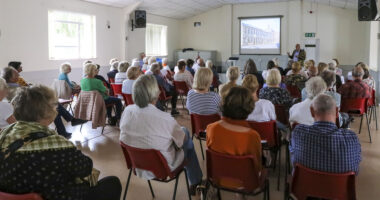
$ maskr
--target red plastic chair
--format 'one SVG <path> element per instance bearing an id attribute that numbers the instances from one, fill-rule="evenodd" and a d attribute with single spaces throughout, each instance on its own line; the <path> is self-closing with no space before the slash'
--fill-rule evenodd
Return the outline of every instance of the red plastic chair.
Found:
<path id="1" fill-rule="evenodd" d="M 345 112 L 353 116 L 360 116 L 361 118 L 359 130 L 359 134 L 361 133 L 361 129 L 362 125 L 363 117 L 365 114 L 366 118 L 370 143 L 372 142 L 371 137 L 370 127 L 368 117 L 367 110 L 368 112 L 368 99 L 364 98 L 358 98 L 354 99 L 342 98 L 341 103 L 340 112 Z"/>
<path id="2" fill-rule="evenodd" d="M 125 107 L 126 106 L 134 104 L 132 96 L 132 94 L 129 94 L 121 93 L 123 97 L 125 103 Z"/>
<path id="3" fill-rule="evenodd" d="M 109 83 L 115 83 L 115 78 L 109 78 Z"/>
<path id="4" fill-rule="evenodd" d="M 35 193 L 23 194 L 13 194 L 2 192 L 0 192 L 0 200 L 43 200 L 41 196 Z"/>
<path id="5" fill-rule="evenodd" d="M 297 86 L 290 85 L 286 85 L 286 87 L 289 92 L 291 96 L 291 97 L 296 98 L 302 98 L 301 92 L 298 88 Z"/>
<path id="6" fill-rule="evenodd" d="M 173 81 L 174 86 L 176 91 L 180 98 L 183 106 L 184 109 L 185 107 L 184 96 L 187 96 L 189 90 L 190 90 L 187 85 L 185 81 Z"/>
<path id="7" fill-rule="evenodd" d="M 165 89 L 161 86 L 159 86 L 160 93 L 159 96 L 159 100 L 163 102 L 165 107 L 165 111 L 166 111 L 168 107 L 168 103 L 172 98 L 172 96 L 167 96 L 166 93 Z"/>
<path id="8" fill-rule="evenodd" d="M 111 83 L 111 86 L 113 90 L 115 98 L 116 97 L 119 95 L 122 95 L 122 84 L 119 84 Z"/>
<path id="9" fill-rule="evenodd" d="M 292 179 L 290 193 L 294 196 L 299 200 L 305 200 L 309 197 L 321 198 L 321 199 L 344 200 L 356 200 L 355 172 L 351 172 L 340 174 L 334 173 L 330 173 L 318 171 L 307 168 L 299 164 L 295 164 L 295 168 L 294 173 Z M 287 187 L 286 194 L 289 198 L 289 184 Z"/>
<path id="10" fill-rule="evenodd" d="M 289 113 L 288 108 L 284 105 L 276 104 L 275 106 L 275 110 L 277 118 L 277 122 L 278 121 L 287 126 L 289 126 L 290 125 L 289 120 Z"/>
<path id="11" fill-rule="evenodd" d="M 217 93 L 219 88 L 220 83 L 217 77 L 218 76 L 213 76 L 212 87 L 217 90 Z"/>
<path id="12" fill-rule="evenodd" d="M 269 150 L 275 153 L 273 170 L 275 170 L 277 161 L 277 157 L 278 157 L 279 162 L 279 166 L 280 166 L 281 166 L 281 158 L 277 155 L 281 155 L 281 151 L 280 136 L 278 133 L 276 124 L 276 120 L 271 120 L 273 121 L 264 122 L 248 121 L 249 125 L 260 134 L 261 139 L 267 141 L 267 146 L 263 146 L 263 149 L 268 150 Z M 279 191 L 280 177 L 281 173 L 280 170 L 281 168 L 279 167 L 278 173 L 277 187 Z"/>
<path id="13" fill-rule="evenodd" d="M 375 119 L 376 126 L 376 130 L 378 130 L 377 114 L 376 105 L 376 92 L 373 88 L 372 91 L 371 97 L 368 101 L 368 105 L 370 116 L 370 120 L 369 120 L 371 124 L 372 119 L 372 115 Z"/>
<path id="14" fill-rule="evenodd" d="M 191 200 L 186 169 L 184 168 L 185 164 L 185 161 L 176 169 L 173 171 L 171 171 L 168 165 L 166 160 L 160 152 L 160 151 L 152 149 L 141 149 L 133 147 L 127 145 L 122 142 L 120 142 L 121 147 L 125 158 L 128 169 L 130 169 L 123 198 L 125 200 L 126 198 L 128 188 L 131 176 L 132 170 L 136 176 L 136 169 L 145 170 L 152 172 L 156 178 L 152 180 L 166 183 L 171 181 L 175 179 L 175 185 L 173 197 L 173 200 L 175 199 L 178 184 L 178 180 L 181 173 L 185 171 L 186 182 L 186 186 L 188 190 L 188 196 L 189 200 Z M 148 182 L 153 199 L 155 196 L 149 179 Z"/>
<path id="15" fill-rule="evenodd" d="M 201 136 L 200 133 L 205 132 L 208 125 L 215 122 L 220 120 L 221 118 L 219 114 L 206 115 L 190 114 L 191 119 L 192 135 L 192 140 L 195 136 L 197 140 L 198 139 L 200 144 L 202 155 L 203 161 L 204 159 L 204 155 L 202 143 L 202 140 L 206 141 L 206 138 Z"/>
<path id="16" fill-rule="evenodd" d="M 248 195 L 256 195 L 264 192 L 264 199 L 269 200 L 269 182 L 266 175 L 266 171 L 262 171 L 261 176 L 259 176 L 259 170 L 254 158 L 252 155 L 238 156 L 229 155 L 220 153 L 208 149 L 206 150 L 207 156 L 207 180 L 213 187 L 217 188 L 218 192 L 219 199 L 221 199 L 220 190 L 224 190 L 238 193 L 242 193 Z M 233 180 L 240 183 L 242 187 L 236 188 L 225 187 L 219 184 L 222 179 L 227 180 Z"/>

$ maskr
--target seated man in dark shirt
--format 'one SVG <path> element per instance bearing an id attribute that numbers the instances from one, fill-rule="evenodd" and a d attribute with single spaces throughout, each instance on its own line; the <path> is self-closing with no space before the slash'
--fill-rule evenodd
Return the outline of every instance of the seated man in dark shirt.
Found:
<path id="1" fill-rule="evenodd" d="M 312 116 L 315 120 L 314 125 L 305 125 L 301 124 L 296 127 L 292 133 L 291 143 L 289 147 L 291 155 L 291 160 L 293 164 L 297 163 L 312 169 L 315 170 L 332 173 L 342 173 L 354 171 L 357 174 L 359 170 L 359 164 L 361 160 L 361 147 L 357 136 L 353 131 L 346 129 L 339 129 L 335 124 L 337 113 L 337 108 L 334 100 L 331 96 L 324 94 L 320 94 L 314 99 L 310 108 Z"/>
<path id="2" fill-rule="evenodd" d="M 362 79 L 364 75 L 364 70 L 359 66 L 355 66 L 353 70 L 352 71 L 352 76 L 354 80 L 355 81 L 349 81 L 341 86 L 338 91 L 341 95 L 341 99 L 347 98 L 351 99 L 356 98 L 370 98 L 371 96 L 371 89 L 366 83 L 362 81 Z"/>
<path id="3" fill-rule="evenodd" d="M 177 91 L 176 93 L 174 86 L 168 83 L 167 81 L 162 75 L 160 71 L 160 66 L 156 63 L 155 63 L 151 65 L 151 70 L 157 81 L 159 86 L 163 88 L 168 96 L 172 96 L 171 103 L 171 109 L 172 107 L 171 114 L 173 115 L 177 115 L 180 113 L 176 110 L 176 106 L 178 97 Z"/>

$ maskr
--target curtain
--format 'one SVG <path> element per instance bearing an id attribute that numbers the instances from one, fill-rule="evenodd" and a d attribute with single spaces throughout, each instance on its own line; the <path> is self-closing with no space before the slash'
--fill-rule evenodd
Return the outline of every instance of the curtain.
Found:
<path id="1" fill-rule="evenodd" d="M 167 56 L 167 26 L 152 24 L 147 24 L 146 31 L 146 44 L 145 49 L 147 57 L 148 56 Z"/>

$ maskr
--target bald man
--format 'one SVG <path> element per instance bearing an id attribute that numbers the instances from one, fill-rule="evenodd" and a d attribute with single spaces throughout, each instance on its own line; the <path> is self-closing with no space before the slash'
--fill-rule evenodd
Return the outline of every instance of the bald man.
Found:
<path id="1" fill-rule="evenodd" d="M 295 49 L 296 48 L 291 55 L 288 51 L 287 53 L 290 59 L 291 59 L 295 62 L 300 62 L 300 63 L 303 67 L 303 64 L 306 58 L 306 53 L 302 48 L 301 50 L 300 44 L 296 44 L 296 45 Z"/>

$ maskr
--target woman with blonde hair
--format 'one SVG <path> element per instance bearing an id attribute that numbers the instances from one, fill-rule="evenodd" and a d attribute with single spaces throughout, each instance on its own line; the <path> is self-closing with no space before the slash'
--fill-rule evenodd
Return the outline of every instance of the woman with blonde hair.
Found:
<path id="1" fill-rule="evenodd" d="M 208 68 L 201 67 L 196 71 L 194 79 L 193 88 L 188 92 L 186 106 L 190 113 L 193 113 L 203 115 L 207 115 L 214 114 L 219 112 L 220 97 L 217 93 L 210 91 L 210 87 L 212 82 L 213 75 L 212 71 Z"/>
<path id="2" fill-rule="evenodd" d="M 267 79 L 267 83 L 266 83 L 268 87 L 262 88 L 259 93 L 259 98 L 262 99 L 266 99 L 270 101 L 275 105 L 285 105 L 289 107 L 292 103 L 292 99 L 289 93 L 286 89 L 280 87 L 281 80 L 281 76 L 279 71 L 276 69 L 272 69 L 268 71 Z"/>
<path id="3" fill-rule="evenodd" d="M 122 93 L 127 94 L 132 94 L 132 88 L 135 81 L 138 77 L 142 74 L 140 70 L 140 67 L 129 67 L 127 71 L 127 79 L 123 81 L 122 86 Z"/>
<path id="4" fill-rule="evenodd" d="M 239 69 L 240 68 L 236 66 L 232 66 L 227 69 L 226 76 L 228 80 L 228 82 L 219 86 L 219 94 L 222 98 L 225 97 L 230 89 L 231 88 L 238 85 L 236 83 L 238 79 L 240 74 Z"/>
<path id="5" fill-rule="evenodd" d="M 130 65 L 127 61 L 123 61 L 119 63 L 118 68 L 118 73 L 116 73 L 115 78 L 115 83 L 119 84 L 123 82 L 123 81 L 128 78 L 127 77 L 126 71 L 127 71 Z"/>
<path id="6" fill-rule="evenodd" d="M 2 78 L 0 78 L 0 130 L 7 126 L 8 125 L 13 123 L 17 121 L 16 120 L 13 114 L 13 106 L 9 103 L 5 101 L 1 101 L 7 96 L 8 92 L 8 87 L 6 81 Z"/>
<path id="7" fill-rule="evenodd" d="M 318 66 L 318 70 L 319 76 L 323 71 L 328 70 L 328 65 L 327 64 L 323 62 L 319 62 Z"/>
<path id="8" fill-rule="evenodd" d="M 301 64 L 298 62 L 294 62 L 292 65 L 292 71 L 289 71 L 287 76 L 286 76 L 284 81 L 287 86 L 296 86 L 300 91 L 305 87 L 305 83 L 307 80 L 306 76 L 302 74 L 301 69 Z"/>

